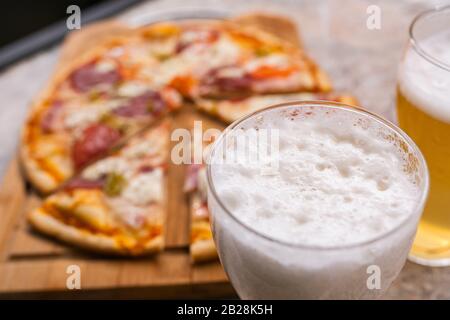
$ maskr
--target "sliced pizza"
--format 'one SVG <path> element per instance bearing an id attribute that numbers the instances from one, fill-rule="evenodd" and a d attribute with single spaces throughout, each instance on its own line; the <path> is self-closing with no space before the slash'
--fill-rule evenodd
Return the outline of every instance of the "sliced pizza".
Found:
<path id="1" fill-rule="evenodd" d="M 218 98 L 234 96 L 244 96 L 253 93 L 274 93 L 304 91 L 319 92 L 326 92 L 330 90 L 331 86 L 327 76 L 318 67 L 303 51 L 275 37 L 257 29 L 239 26 L 230 22 L 218 21 L 193 21 L 181 23 L 165 23 L 143 28 L 140 32 L 148 37 L 150 43 L 159 43 L 159 53 L 162 61 L 155 69 L 155 74 L 161 83 L 168 84 L 175 88 L 187 97 L 213 97 Z"/>
<path id="2" fill-rule="evenodd" d="M 205 166 L 201 164 L 192 164 L 187 167 L 185 184 L 184 189 L 189 198 L 190 222 L 190 253 L 191 259 L 194 263 L 205 262 L 217 259 L 218 257 L 212 234 L 210 223 L 210 216 L 206 198 L 207 194 L 206 185 L 206 175 Z"/>
<path id="3" fill-rule="evenodd" d="M 195 99 L 195 106 L 199 109 L 209 114 L 219 118 L 228 123 L 230 123 L 244 116 L 269 106 L 287 102 L 313 100 L 324 100 L 345 103 L 345 104 L 356 105 L 357 103 L 356 99 L 350 95 L 333 93 L 293 93 L 289 94 L 256 95 L 240 99 L 224 99 L 220 100 L 214 99 Z"/>
<path id="4" fill-rule="evenodd" d="M 35 187 L 42 192 L 51 192 L 89 163 L 103 156 L 116 145 L 152 123 L 164 114 L 181 106 L 182 100 L 177 91 L 169 87 L 155 84 L 145 71 L 154 66 L 154 59 L 147 56 L 145 43 L 132 38 L 127 41 L 118 39 L 109 41 L 82 57 L 59 75 L 33 107 L 22 134 L 21 157 L 25 172 Z"/>
<path id="5" fill-rule="evenodd" d="M 164 243 L 164 223 L 166 211 L 166 174 L 168 149 L 168 127 L 167 122 L 153 129 L 147 129 L 168 112 L 181 108 L 184 98 L 194 102 L 200 110 L 229 122 L 269 105 L 296 100 L 329 100 L 355 104 L 355 99 L 349 96 L 331 93 L 331 85 L 327 76 L 303 51 L 261 30 L 240 26 L 231 22 L 191 20 L 193 21 L 161 23 L 131 30 L 126 37 L 112 37 L 87 51 L 59 72 L 33 106 L 23 131 L 20 154 L 25 173 L 35 187 L 45 193 L 57 191 L 43 201 L 43 205 L 29 213 L 29 221 L 39 231 L 60 240 L 99 252 L 127 255 L 140 255 L 161 250 Z M 185 189 L 188 194 L 191 216 L 190 254 L 194 262 L 214 260 L 217 256 L 210 226 L 206 195 L 205 166 L 192 164 L 187 169 Z"/>
<path id="6" fill-rule="evenodd" d="M 164 243 L 164 225 L 167 205 L 166 176 L 169 142 L 169 123 L 165 122 L 156 127 L 143 132 L 133 137 L 119 150 L 82 170 L 80 175 L 70 180 L 58 191 L 44 200 L 41 206 L 30 213 L 28 219 L 32 226 L 40 232 L 73 245 L 104 253 L 135 256 L 160 251 Z"/>
<path id="7" fill-rule="evenodd" d="M 215 260 L 218 256 L 214 242 L 210 222 L 210 216 L 207 201 L 207 190 L 206 169 L 205 165 L 211 143 L 201 142 L 203 156 L 200 164 L 194 161 L 186 166 L 186 171 L 184 185 L 184 191 L 187 195 L 190 215 L 190 255 L 193 263 L 205 262 Z M 191 147 L 196 148 L 195 143 Z"/>

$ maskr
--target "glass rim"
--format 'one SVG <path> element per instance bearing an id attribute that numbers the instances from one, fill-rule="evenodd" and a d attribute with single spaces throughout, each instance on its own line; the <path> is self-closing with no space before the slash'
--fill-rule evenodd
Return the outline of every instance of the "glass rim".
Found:
<path id="1" fill-rule="evenodd" d="M 318 100 L 310 100 L 306 101 L 294 101 L 272 105 L 249 114 L 235 121 L 227 127 L 213 144 L 208 157 L 207 166 L 207 184 L 211 194 L 224 212 L 235 222 L 251 233 L 270 242 L 297 249 L 303 249 L 327 251 L 350 249 L 364 246 L 388 237 L 404 227 L 411 218 L 417 215 L 418 211 L 424 205 L 428 195 L 429 189 L 429 173 L 426 161 L 421 151 L 412 139 L 402 130 L 398 126 L 378 115 L 360 107 L 337 102 Z M 353 243 L 336 246 L 309 245 L 298 243 L 292 243 L 272 237 L 259 231 L 254 229 L 238 219 L 225 205 L 221 200 L 215 188 L 212 177 L 211 168 L 211 160 L 215 153 L 217 147 L 227 134 L 231 132 L 242 123 L 247 120 L 256 117 L 265 112 L 290 106 L 295 107 L 312 107 L 316 106 L 323 107 L 327 107 L 354 112 L 374 120 L 393 131 L 404 140 L 418 158 L 420 165 L 424 171 L 423 185 L 420 189 L 421 195 L 414 208 L 413 212 L 393 228 L 386 231 L 375 237 L 365 240 Z"/>
<path id="2" fill-rule="evenodd" d="M 421 48 L 420 42 L 415 36 L 414 31 L 417 23 L 425 18 L 441 12 L 450 11 L 450 5 L 438 7 L 424 11 L 415 16 L 411 23 L 409 27 L 409 39 L 411 44 L 414 49 L 418 54 L 429 62 L 438 67 L 445 70 L 450 72 L 450 65 L 436 58 L 432 55 L 427 52 L 422 46 Z"/>

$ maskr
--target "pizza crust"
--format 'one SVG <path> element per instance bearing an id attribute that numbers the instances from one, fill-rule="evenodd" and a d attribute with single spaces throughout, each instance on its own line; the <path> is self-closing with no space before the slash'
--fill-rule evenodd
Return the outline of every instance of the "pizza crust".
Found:
<path id="1" fill-rule="evenodd" d="M 88 231 L 81 230 L 63 223 L 53 217 L 40 208 L 38 208 L 30 213 L 28 216 L 28 220 L 33 227 L 39 231 L 55 238 L 61 241 L 100 253 L 127 256 L 137 256 L 159 252 L 164 248 L 164 241 L 162 235 L 157 236 L 144 244 L 137 252 L 118 245 L 117 239 L 109 236 L 89 233 Z"/>
<path id="2" fill-rule="evenodd" d="M 217 251 L 213 239 L 209 239 L 205 240 L 200 240 L 195 242 L 190 245 L 190 253 L 192 261 L 195 263 L 205 262 L 217 259 L 218 257 Z"/>
<path id="3" fill-rule="evenodd" d="M 218 258 L 217 252 L 213 238 L 212 237 L 205 239 L 199 239 L 192 241 L 191 239 L 190 248 L 190 254 L 192 262 L 195 263 L 205 262 L 214 260 Z M 197 189 L 189 194 L 189 201 L 191 222 L 190 226 L 191 234 L 196 226 L 197 228 L 199 223 L 203 224 L 206 223 L 209 231 L 211 231 L 209 221 L 203 219 L 199 220 L 195 220 L 194 216 L 196 199 L 199 199 L 200 196 Z"/>
<path id="4" fill-rule="evenodd" d="M 276 94 L 268 95 L 254 95 L 240 101 L 206 99 L 196 99 L 195 104 L 196 108 L 215 117 L 216 117 L 227 123 L 231 123 L 245 116 L 270 106 L 282 103 L 298 101 L 315 100 L 326 100 L 338 102 L 350 105 L 357 105 L 357 100 L 352 96 L 344 94 L 320 94 L 305 92 L 301 92 L 299 93 Z"/>
<path id="5" fill-rule="evenodd" d="M 35 160 L 29 155 L 29 151 L 27 147 L 22 143 L 19 149 L 19 156 L 21 168 L 26 177 L 31 183 L 40 193 L 47 194 L 56 189 L 59 185 L 58 181 L 52 176 L 45 171 L 40 169 L 37 164 Z"/>
<path id="6" fill-rule="evenodd" d="M 295 45 L 296 47 L 301 48 L 303 47 L 302 40 L 299 34 L 297 29 L 297 25 L 291 20 L 287 17 L 262 11 L 257 11 L 246 14 L 240 15 L 232 19 L 236 23 L 241 26 L 249 26 L 261 30 L 285 40 Z"/>

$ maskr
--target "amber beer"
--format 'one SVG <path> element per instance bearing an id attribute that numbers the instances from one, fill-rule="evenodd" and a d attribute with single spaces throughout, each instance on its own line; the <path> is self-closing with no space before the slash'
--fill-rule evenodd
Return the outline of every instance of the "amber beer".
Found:
<path id="1" fill-rule="evenodd" d="M 400 67 L 397 94 L 397 109 L 399 125 L 416 143 L 423 153 L 428 164 L 431 182 L 429 196 L 410 255 L 411 260 L 422 264 L 435 266 L 450 265 L 450 6 L 439 10 L 433 10 L 418 16 L 413 23 L 410 30 L 411 40 Z"/>

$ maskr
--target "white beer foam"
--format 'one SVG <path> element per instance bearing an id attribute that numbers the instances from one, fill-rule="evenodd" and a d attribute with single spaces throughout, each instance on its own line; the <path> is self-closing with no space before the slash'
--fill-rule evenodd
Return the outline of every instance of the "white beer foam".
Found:
<path id="1" fill-rule="evenodd" d="M 414 47 L 407 51 L 399 72 L 399 83 L 400 89 L 406 98 L 412 103 L 426 113 L 442 121 L 450 123 L 450 71 L 444 69 L 435 65 L 418 54 Z M 443 32 L 424 40 L 419 43 L 420 47 L 427 53 L 439 61 L 450 66 L 450 32 Z"/>
<path id="2" fill-rule="evenodd" d="M 280 137 L 278 158 L 279 164 L 279 173 L 268 175 L 261 174 L 262 163 L 246 161 L 253 158 L 240 149 L 227 148 L 225 154 L 239 159 L 230 163 L 219 163 L 218 159 L 211 159 L 212 179 L 218 195 L 227 208 L 243 223 L 265 235 L 288 243 L 329 247 L 353 244 L 372 239 L 394 228 L 414 213 L 419 190 L 411 177 L 406 173 L 404 156 L 393 141 L 385 138 L 389 131 L 376 121 L 365 119 L 358 113 L 321 107 L 316 107 L 308 112 L 301 108 L 289 109 L 289 113 L 273 110 L 266 112 L 257 120 L 244 122 L 240 127 L 278 128 Z M 247 151 L 254 154 L 259 151 L 253 144 Z"/>

